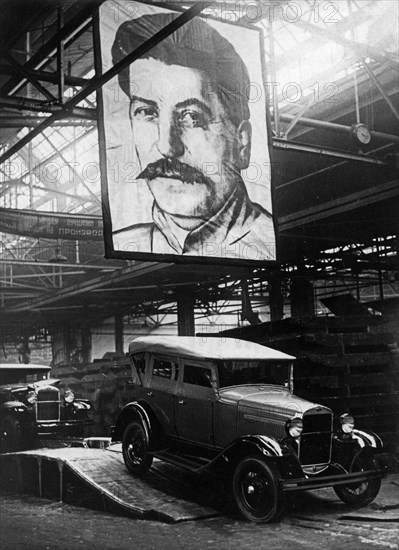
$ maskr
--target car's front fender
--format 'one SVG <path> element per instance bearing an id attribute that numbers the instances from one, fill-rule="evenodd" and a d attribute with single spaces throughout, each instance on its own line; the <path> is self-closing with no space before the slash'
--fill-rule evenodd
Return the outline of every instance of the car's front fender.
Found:
<path id="1" fill-rule="evenodd" d="M 364 450 L 364 452 L 379 452 L 383 447 L 382 441 L 376 433 L 355 429 L 351 433 L 347 434 L 341 433 L 335 433 L 333 440 L 331 462 L 334 464 L 338 464 L 348 470 L 353 459 L 360 451 Z"/>
<path id="2" fill-rule="evenodd" d="M 226 447 L 220 455 L 214 459 L 213 463 L 217 462 L 222 459 L 233 467 L 240 460 L 246 456 L 253 455 L 262 455 L 265 459 L 274 463 L 278 468 L 282 478 L 288 479 L 298 477 L 303 477 L 303 472 L 297 457 L 291 448 L 284 442 L 268 436 L 260 435 L 246 435 L 238 439 Z"/>
<path id="3" fill-rule="evenodd" d="M 151 434 L 151 424 L 149 416 L 146 410 L 142 405 L 137 402 L 131 402 L 124 406 L 117 420 L 115 427 L 113 427 L 111 431 L 112 441 L 121 441 L 125 430 L 128 424 L 134 420 L 138 419 L 144 423 Z"/>
<path id="4" fill-rule="evenodd" d="M 16 400 L 12 400 L 6 402 L 1 405 L 2 412 L 2 416 L 11 412 L 12 412 L 16 415 L 20 416 L 29 415 L 31 418 L 31 414 L 28 407 L 23 403 L 20 401 Z"/>
<path id="5" fill-rule="evenodd" d="M 0 418 L 2 422 L 7 416 L 11 416 L 15 418 L 19 421 L 21 428 L 24 437 L 30 437 L 36 435 L 36 420 L 34 416 L 27 406 L 23 403 L 15 400 L 6 402 L 1 405 L 1 416 Z"/>
<path id="6" fill-rule="evenodd" d="M 383 447 L 383 443 L 381 439 L 378 435 L 373 432 L 369 432 L 362 430 L 354 429 L 352 432 L 352 437 L 357 441 L 358 445 L 362 448 L 367 447 L 371 447 L 376 449 L 380 449 Z"/>

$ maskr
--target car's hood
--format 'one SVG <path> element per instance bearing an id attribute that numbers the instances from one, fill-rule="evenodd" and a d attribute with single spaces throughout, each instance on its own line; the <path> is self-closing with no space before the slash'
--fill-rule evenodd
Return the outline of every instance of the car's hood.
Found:
<path id="1" fill-rule="evenodd" d="M 307 411 L 317 406 L 315 403 L 308 401 L 290 393 L 289 390 L 281 386 L 252 385 L 251 384 L 220 389 L 220 399 L 235 402 L 241 407 L 247 409 L 266 410 L 284 415 L 285 413 L 289 418 L 297 413 L 300 417 Z"/>

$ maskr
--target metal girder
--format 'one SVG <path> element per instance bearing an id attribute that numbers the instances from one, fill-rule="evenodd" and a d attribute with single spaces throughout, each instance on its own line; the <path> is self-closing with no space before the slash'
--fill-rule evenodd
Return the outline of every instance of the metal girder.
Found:
<path id="1" fill-rule="evenodd" d="M 11 180 L 0 182 L 0 186 L 24 186 L 29 187 L 29 186 L 33 189 L 43 192 L 45 192 L 51 195 L 59 195 L 68 198 L 70 198 L 83 203 L 88 202 L 94 202 L 93 198 L 89 196 L 79 196 L 61 191 L 59 191 L 54 188 L 44 188 L 37 185 L 31 185 L 25 182 L 20 179 L 14 179 L 16 180 Z"/>
<path id="2" fill-rule="evenodd" d="M 297 124 L 318 129 L 322 129 L 329 130 L 336 132 L 344 132 L 349 133 L 352 131 L 352 127 L 327 121 L 323 121 L 315 119 L 308 118 L 300 116 Z M 399 143 L 399 136 L 383 133 L 381 132 L 371 131 L 371 135 L 376 138 L 378 138 L 397 143 Z M 296 119 L 296 116 L 290 115 L 280 114 L 280 120 L 289 123 Z"/>
<path id="3" fill-rule="evenodd" d="M 362 57 L 369 57 L 381 63 L 387 63 L 392 68 L 397 70 L 399 67 L 399 62 L 395 60 L 392 56 L 373 47 L 346 38 L 329 30 L 324 27 L 319 27 L 302 19 L 296 21 L 296 24 L 306 30 L 323 38 L 353 49 Z"/>
<path id="4" fill-rule="evenodd" d="M 0 114 L 0 128 L 19 128 L 32 127 L 36 126 L 44 121 L 46 117 L 25 116 L 21 115 L 21 116 L 4 115 Z M 62 120 L 54 121 L 53 126 L 60 127 L 89 127 L 94 125 L 94 121 L 88 120 L 81 120 L 66 119 Z"/>
<path id="5" fill-rule="evenodd" d="M 380 92 L 382 96 L 397 120 L 399 123 L 399 114 L 389 97 L 385 92 L 383 88 L 375 75 L 372 70 L 368 65 L 363 58 L 361 58 L 361 62 L 364 68 L 375 85 Z"/>
<path id="6" fill-rule="evenodd" d="M 46 82 L 56 84 L 59 78 L 58 72 L 42 71 L 23 68 L 27 76 L 34 77 L 38 81 Z M 79 87 L 83 86 L 88 83 L 88 79 L 80 77 L 64 74 L 64 78 L 66 86 Z M 4 64 L 0 64 L 0 74 L 6 74 L 13 75 L 19 72 L 15 67 L 10 65 Z"/>
<path id="7" fill-rule="evenodd" d="M 6 161 L 22 147 L 26 145 L 56 120 L 64 116 L 68 116 L 68 111 L 76 107 L 78 103 L 84 99 L 100 87 L 104 85 L 121 71 L 143 55 L 178 29 L 201 12 L 209 2 L 201 2 L 194 5 L 171 22 L 132 52 L 102 75 L 93 77 L 83 88 L 63 105 L 63 109 L 59 112 L 51 115 L 34 129 L 23 137 L 18 143 L 8 149 L 0 158 L 0 164 Z M 61 35 L 58 40 L 62 39 Z"/>
<path id="8" fill-rule="evenodd" d="M 98 204 L 101 208 L 102 204 L 101 199 L 95 194 L 73 167 L 72 165 L 69 165 L 70 169 L 77 181 L 77 183 L 81 184 L 88 192 L 94 202 Z M 56 148 L 52 142 L 51 139 L 44 135 L 46 141 L 48 142 L 55 152 L 57 152 Z M 59 152 L 58 157 L 63 161 L 66 166 L 68 163 L 63 154 Z"/>
<path id="9" fill-rule="evenodd" d="M 279 231 L 282 232 L 320 220 L 332 216 L 373 204 L 377 201 L 393 199 L 399 197 L 399 189 L 396 179 L 387 183 L 360 191 L 329 201 L 317 206 L 313 206 L 282 217 L 278 218 L 278 223 Z"/>
<path id="10" fill-rule="evenodd" d="M 27 303 L 7 309 L 11 312 L 28 311 L 35 309 L 39 309 L 46 305 L 50 304 L 62 299 L 67 299 L 73 296 L 84 294 L 94 289 L 109 285 L 113 282 L 119 282 L 137 276 L 145 275 L 166 268 L 155 262 L 141 262 L 126 268 L 118 269 L 116 272 L 104 274 L 103 276 L 76 284 L 63 289 L 60 289 L 49 296 L 44 297 L 40 297 Z M 59 264 L 62 268 L 64 264 Z M 54 264 L 56 267 L 58 264 Z"/>
<path id="11" fill-rule="evenodd" d="M 7 51 L 4 55 L 5 58 L 16 70 L 19 73 L 24 77 L 45 97 L 51 101 L 56 101 L 56 97 L 46 88 L 40 83 L 32 72 L 26 71 L 24 67 Z"/>
<path id="12" fill-rule="evenodd" d="M 57 114 L 65 118 L 72 117 L 95 121 L 97 116 L 97 110 L 93 108 L 79 107 L 74 107 L 67 110 L 61 105 L 50 104 L 48 101 L 40 101 L 32 99 L 19 97 L 6 97 L 4 98 L 0 98 L 0 107 L 11 108 L 25 111 L 48 112 L 53 114 Z M 46 120 L 48 119 L 44 119 L 43 124 Z"/>
<path id="13" fill-rule="evenodd" d="M 303 118 L 303 115 L 310 106 L 310 105 L 313 101 L 313 97 L 311 95 L 301 107 L 300 105 L 300 109 L 297 114 L 293 116 L 291 121 L 290 122 L 288 127 L 285 131 L 285 132 L 281 134 L 281 137 L 285 137 L 287 138 L 290 133 L 295 127 Z M 282 117 L 280 113 L 279 112 L 279 117 L 282 121 Z"/>
<path id="14" fill-rule="evenodd" d="M 64 74 L 64 64 L 65 60 L 64 55 L 64 40 L 61 35 L 61 32 L 64 25 L 64 11 L 61 3 L 59 3 L 57 9 L 57 36 L 58 40 L 57 45 L 57 69 L 58 79 L 57 83 L 59 104 L 60 102 L 61 106 L 64 102 L 65 81 Z"/>
<path id="15" fill-rule="evenodd" d="M 15 260 L 4 259 L 0 259 L 0 264 L 10 265 L 25 266 L 40 266 L 53 267 L 72 268 L 76 268 L 78 267 L 87 270 L 94 270 L 106 272 L 115 272 L 119 268 L 105 265 L 98 265 L 84 264 L 61 262 L 53 262 L 21 260 L 13 259 Z"/>
<path id="16" fill-rule="evenodd" d="M 41 68 L 43 64 L 47 63 L 49 58 L 56 53 L 59 40 L 61 39 L 70 41 L 64 45 L 66 46 L 71 43 L 90 27 L 91 23 L 91 18 L 93 11 L 98 8 L 98 4 L 89 3 L 78 13 L 68 21 L 62 29 L 58 32 L 33 55 L 24 66 L 27 69 L 34 69 Z M 21 84 L 21 79 L 17 78 L 12 78 L 0 89 L 0 95 L 5 96 L 11 93 L 16 92 Z"/>
<path id="17" fill-rule="evenodd" d="M 34 163 L 32 167 L 32 173 L 36 174 L 41 171 L 39 170 L 58 157 L 60 153 L 64 153 L 71 147 L 75 146 L 88 135 L 94 131 L 96 127 L 93 127 L 83 133 L 71 142 L 68 143 L 64 146 L 59 148 L 56 153 L 39 162 L 36 158 Z M 23 177 L 29 174 L 28 170 L 20 177 Z"/>
<path id="18" fill-rule="evenodd" d="M 342 158 L 350 160 L 383 166 L 390 166 L 391 164 L 388 160 L 384 160 L 374 157 L 332 149 L 323 147 L 291 142 L 281 139 L 273 138 L 273 146 L 280 149 L 307 152 L 333 157 Z"/>
<path id="19" fill-rule="evenodd" d="M 64 191 L 59 191 L 56 186 L 51 185 L 47 180 L 42 183 L 46 186 L 43 188 L 38 187 L 44 192 L 61 196 L 69 197 L 76 201 L 81 202 L 82 204 L 88 201 L 93 202 L 93 198 L 89 196 L 81 196 L 74 194 L 69 194 Z M 23 149 L 20 149 L 19 154 L 26 164 L 29 165 L 29 155 L 33 161 L 37 160 L 32 151 L 30 154 Z M 38 178 L 40 180 L 38 176 L 38 171 L 35 167 L 32 171 Z M 38 202 L 44 199 L 38 199 L 37 203 Z M 47 198 L 45 202 L 49 202 Z M 71 187 L 72 183 L 68 186 Z"/>

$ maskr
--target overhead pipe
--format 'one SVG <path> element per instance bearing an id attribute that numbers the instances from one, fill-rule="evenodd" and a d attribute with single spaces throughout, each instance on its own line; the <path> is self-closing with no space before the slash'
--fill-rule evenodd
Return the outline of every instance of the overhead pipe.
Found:
<path id="1" fill-rule="evenodd" d="M 335 132 L 339 132 L 352 133 L 352 127 L 327 121 L 318 120 L 304 117 L 301 117 L 297 123 L 301 125 L 318 129 L 330 130 Z M 376 138 L 383 139 L 397 143 L 399 143 L 399 136 L 394 135 L 380 132 L 371 131 L 372 136 Z M 284 122 L 290 123 L 295 117 L 294 115 L 282 114 L 280 112 L 280 120 Z"/>

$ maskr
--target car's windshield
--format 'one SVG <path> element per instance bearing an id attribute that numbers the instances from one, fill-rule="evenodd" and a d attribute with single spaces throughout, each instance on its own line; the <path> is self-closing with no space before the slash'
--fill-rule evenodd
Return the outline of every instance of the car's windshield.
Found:
<path id="1" fill-rule="evenodd" d="M 291 378 L 291 362 L 251 360 L 225 360 L 217 362 L 219 381 L 219 388 L 236 385 L 249 384 L 268 384 L 289 387 Z"/>

